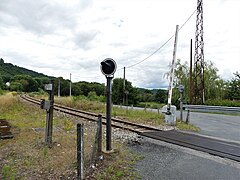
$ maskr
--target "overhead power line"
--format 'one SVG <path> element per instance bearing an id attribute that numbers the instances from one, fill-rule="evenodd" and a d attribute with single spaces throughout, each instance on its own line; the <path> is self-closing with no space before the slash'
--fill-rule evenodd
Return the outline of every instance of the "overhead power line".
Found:
<path id="1" fill-rule="evenodd" d="M 167 44 L 174 36 L 174 33 L 170 38 L 157 49 L 152 53 L 140 61 L 136 63 L 129 66 L 126 66 L 126 68 L 130 68 L 142 63 L 143 62 L 145 61 L 155 54 Z M 189 16 L 185 22 L 180 26 L 179 31 L 180 31 L 191 18 L 193 16 L 197 9 L 195 9 L 193 13 Z M 118 70 L 124 69 L 122 68 Z"/>
<path id="2" fill-rule="evenodd" d="M 131 65 L 127 66 L 124 66 L 127 68 L 131 68 L 137 65 L 142 63 L 143 62 L 147 60 L 163 48 L 175 35 L 174 33 L 169 39 L 158 48 L 153 52 L 149 55 L 140 61 Z M 182 29 L 191 18 L 197 10 L 196 8 L 193 12 L 187 19 L 179 28 L 179 32 Z M 84 78 L 98 78 L 101 76 L 90 77 L 91 76 L 87 77 L 81 77 Z M 121 68 L 118 68 L 117 71 L 124 69 L 124 67 Z"/>

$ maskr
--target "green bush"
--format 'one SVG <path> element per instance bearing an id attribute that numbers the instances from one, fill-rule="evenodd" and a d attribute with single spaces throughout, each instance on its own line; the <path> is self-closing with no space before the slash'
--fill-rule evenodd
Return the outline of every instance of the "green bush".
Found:
<path id="1" fill-rule="evenodd" d="M 141 102 L 137 104 L 137 107 L 147 108 L 151 108 L 155 109 L 162 108 L 160 107 L 164 106 L 164 104 L 160 104 L 155 102 Z"/>
<path id="2" fill-rule="evenodd" d="M 73 101 L 80 101 L 78 100 L 82 101 L 87 100 L 89 99 L 87 97 L 83 95 L 78 95 L 80 96 L 73 96 Z"/>
<path id="3" fill-rule="evenodd" d="M 95 91 L 90 91 L 92 92 L 89 92 L 87 97 L 88 99 L 88 100 L 92 101 L 105 102 L 105 97 L 101 95 L 99 96 L 98 97 Z"/>
<path id="4" fill-rule="evenodd" d="M 236 107 L 240 107 L 240 101 L 225 100 L 208 100 L 204 103 L 207 105 L 216 106 L 221 106 Z"/>
<path id="5" fill-rule="evenodd" d="M 4 93 L 4 92 L 1 88 L 0 90 L 0 95 L 3 95 Z"/>
<path id="6" fill-rule="evenodd" d="M 16 171 L 11 168 L 10 166 L 6 165 L 4 165 L 2 169 L 3 180 L 14 180 L 16 176 Z"/>

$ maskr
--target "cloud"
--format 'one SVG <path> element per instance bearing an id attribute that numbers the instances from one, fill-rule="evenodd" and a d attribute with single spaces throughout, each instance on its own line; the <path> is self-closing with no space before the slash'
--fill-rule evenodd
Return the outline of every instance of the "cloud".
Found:
<path id="1" fill-rule="evenodd" d="M 73 40 L 78 48 L 85 49 L 83 50 L 88 50 L 92 48 L 93 47 L 92 43 L 95 38 L 99 33 L 97 30 L 90 30 L 86 31 L 78 32 L 78 33 L 74 35 Z"/>
<path id="2" fill-rule="evenodd" d="M 1 25 L 6 26 L 16 26 L 20 25 L 23 30 L 27 31 L 41 35 L 51 34 L 58 31 L 58 29 L 65 28 L 70 28 L 68 27 L 74 28 L 77 23 L 77 18 L 74 16 L 76 12 L 80 12 L 89 7 L 92 3 L 92 1 L 81 1 L 78 3 L 71 3 L 72 1 L 67 2 L 71 5 L 68 6 L 62 1 L 51 2 L 47 0 L 36 1 L 28 0 L 15 0 L 14 2 L 6 0 L 2 0 L 0 3 L 0 8 L 1 14 L 0 19 Z"/>
<path id="3" fill-rule="evenodd" d="M 65 78 L 69 78 L 69 73 L 73 73 L 73 80 L 77 81 L 81 80 L 105 82 L 105 78 L 101 73 L 99 67 L 101 61 L 108 57 L 112 58 L 117 62 L 118 70 L 114 77 L 123 77 L 123 67 L 128 67 L 135 64 L 135 66 L 126 69 L 127 78 L 132 82 L 134 86 L 151 88 L 156 87 L 166 87 L 168 81 L 163 78 L 163 74 L 169 70 L 168 65 L 172 62 L 174 38 L 157 52 L 146 60 L 137 65 L 137 63 L 145 59 L 167 41 L 175 32 L 175 25 L 184 23 L 189 16 L 196 8 L 197 3 L 193 1 L 178 1 L 174 0 L 166 1 L 160 1 L 150 0 L 148 4 L 143 0 L 134 1 L 84 0 L 40 0 L 36 1 L 26 0 L 0 0 L 0 54 L 5 61 L 50 75 L 61 76 Z M 214 61 L 220 73 L 224 76 L 230 77 L 223 69 L 228 69 L 230 73 L 235 72 L 240 65 L 239 56 L 239 9 L 240 1 L 232 0 L 224 1 L 220 0 L 218 1 L 204 2 L 204 30 L 205 60 L 210 60 Z M 189 53 L 190 39 L 193 39 L 193 45 L 194 47 L 195 27 L 196 19 L 195 14 L 179 32 L 177 57 L 184 61 L 189 61 Z"/>

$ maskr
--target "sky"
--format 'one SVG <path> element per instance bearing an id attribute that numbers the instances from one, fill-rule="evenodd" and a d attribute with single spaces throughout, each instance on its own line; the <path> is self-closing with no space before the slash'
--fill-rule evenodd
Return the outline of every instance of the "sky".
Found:
<path id="1" fill-rule="evenodd" d="M 192 14 L 197 9 L 197 0 L 82 0 L 4 0 L 0 0 L 0 57 L 6 62 L 51 76 L 60 77 L 70 79 L 74 82 L 83 81 L 105 83 L 106 79 L 100 69 L 100 62 L 107 58 L 113 58 L 117 64 L 117 69 L 114 78 L 123 78 L 123 67 L 126 67 L 126 79 L 131 82 L 133 86 L 144 88 L 166 88 L 169 83 L 165 75 L 170 69 L 170 65 L 173 58 L 174 36 L 168 43 L 164 45 L 175 33 L 176 25 L 182 26 L 191 15 L 191 17 L 178 33 L 178 38 L 176 58 L 189 62 L 190 50 L 190 38 L 195 42 L 196 20 L 196 13 Z M 219 70 L 218 74 L 225 80 L 229 80 L 234 77 L 232 73 L 240 71 L 240 0 L 203 0 L 204 61 L 212 61 Z M 143 60 L 154 52 L 160 48 L 155 54 L 145 60 Z"/>

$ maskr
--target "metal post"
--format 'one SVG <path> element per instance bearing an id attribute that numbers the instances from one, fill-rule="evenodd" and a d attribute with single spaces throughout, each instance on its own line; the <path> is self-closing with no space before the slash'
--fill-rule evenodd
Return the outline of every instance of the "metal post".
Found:
<path id="1" fill-rule="evenodd" d="M 45 142 L 48 146 L 49 147 L 51 147 L 52 143 L 52 138 L 53 122 L 53 117 L 54 101 L 54 80 L 51 81 L 52 86 L 52 90 L 49 93 L 50 108 L 48 111 L 47 109 L 46 125 Z"/>
<path id="2" fill-rule="evenodd" d="M 183 92 L 180 92 L 180 120 L 183 121 Z"/>
<path id="3" fill-rule="evenodd" d="M 48 144 L 49 140 L 49 127 L 50 117 L 49 113 L 50 115 L 49 110 L 46 110 L 47 113 L 46 118 L 46 124 L 45 137 L 45 144 L 49 146 L 49 142 Z"/>
<path id="4" fill-rule="evenodd" d="M 190 119 L 189 115 L 190 117 L 190 110 L 187 110 L 186 123 L 187 124 L 189 124 Z"/>
<path id="5" fill-rule="evenodd" d="M 84 131 L 83 124 L 77 124 L 77 176 L 79 180 L 85 179 L 84 178 L 84 137 L 83 139 Z"/>
<path id="6" fill-rule="evenodd" d="M 107 79 L 107 89 L 106 87 L 107 95 L 106 112 L 106 149 L 107 151 L 111 151 L 112 150 L 111 143 L 111 98 L 112 94 L 111 85 L 111 81 L 113 77 L 108 76 L 106 77 Z"/>

